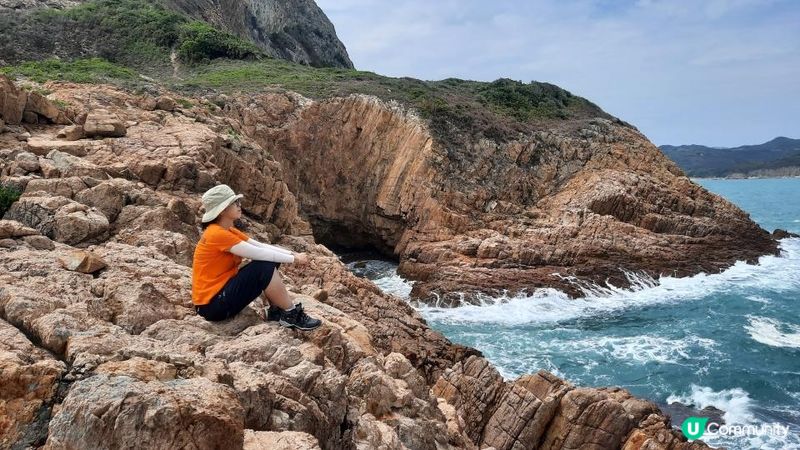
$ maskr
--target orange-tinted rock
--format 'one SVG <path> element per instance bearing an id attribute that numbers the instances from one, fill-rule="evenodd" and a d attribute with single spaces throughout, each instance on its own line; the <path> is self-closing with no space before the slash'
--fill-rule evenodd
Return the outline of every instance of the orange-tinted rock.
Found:
<path id="1" fill-rule="evenodd" d="M 143 382 L 127 376 L 96 375 L 75 383 L 50 423 L 46 449 L 70 448 L 95 449 L 126 447 L 133 444 L 148 448 L 195 448 L 202 449 L 241 448 L 243 444 L 243 412 L 230 388 L 201 378 L 160 382 Z"/>
<path id="2" fill-rule="evenodd" d="M 85 156 L 87 153 L 86 143 L 78 141 L 70 141 L 43 139 L 36 138 L 27 140 L 27 150 L 32 153 L 40 156 L 44 156 L 54 150 L 69 154 L 75 156 Z"/>
<path id="3" fill-rule="evenodd" d="M 591 439 L 631 446 L 675 441 L 671 448 L 682 448 L 667 420 L 651 405 L 620 390 L 577 388 L 544 371 L 508 383 L 476 350 L 453 344 L 429 326 L 407 302 L 381 292 L 371 281 L 354 276 L 329 249 L 316 243 L 308 222 L 299 215 L 297 199 L 288 186 L 285 171 L 268 150 L 245 135 L 232 139 L 228 128 L 258 125 L 212 115 L 200 107 L 174 114 L 138 109 L 131 95 L 103 86 L 52 84 L 53 94 L 81 111 L 109 110 L 128 126 L 125 139 L 85 140 L 87 153 L 81 157 L 54 150 L 37 158 L 40 171 L 26 171 L 34 162 L 15 135 L 4 134 L 1 155 L 12 163 L 0 165 L 0 180 L 25 192 L 12 209 L 21 222 L 0 221 L 4 257 L 0 259 L 0 317 L 42 349 L 27 351 L 31 359 L 12 362 L 13 373 L 32 373 L 40 381 L 31 397 L 15 387 L 15 407 L 1 415 L 12 434 L 47 438 L 47 448 L 103 448 L 135 444 L 149 448 L 281 446 L 289 439 L 293 448 L 484 449 L 502 450 L 568 443 L 579 447 L 592 445 Z M 263 301 L 259 298 L 233 319 L 211 323 L 198 316 L 191 302 L 191 254 L 199 235 L 200 195 L 208 186 L 225 182 L 244 194 L 246 231 L 256 238 L 309 254 L 308 265 L 283 265 L 279 271 L 293 297 L 324 324 L 312 333 L 289 330 L 264 320 Z M 500 234 L 461 240 L 452 251 L 470 258 L 500 258 L 511 241 Z M 108 264 L 93 275 L 63 269 L 57 258 L 91 244 L 90 250 Z M 376 121 L 372 130 L 399 123 L 393 113 L 375 115 L 371 102 L 362 111 Z M 386 135 L 425 144 L 424 129 L 412 126 Z M 412 195 L 415 191 L 396 184 L 379 196 L 389 212 L 396 192 Z M 395 218 L 371 215 L 385 237 L 397 230 Z M 32 129 L 32 139 L 51 140 L 59 128 L 43 124 Z M 63 401 L 58 395 L 48 424 L 54 375 L 62 372 Z M 492 211 L 513 211 L 511 202 L 497 201 Z M 444 222 L 456 228 L 469 222 L 455 215 Z M 70 363 L 50 372 L 55 357 Z M 437 202 L 427 199 L 426 211 L 437 212 Z M 441 217 L 434 214 L 423 218 L 436 226 Z M 405 167 L 398 163 L 393 169 L 404 180 Z M 297 98 L 291 95 L 275 97 L 278 104 Z M 30 422 L 33 410 L 42 411 L 41 420 Z M 271 120 L 312 120 L 302 116 Z M 323 111 L 336 114 L 334 102 Z M 54 236 L 55 244 L 37 232 Z M 0 343 L 0 365 L 6 360 Z M 611 433 L 600 438 L 595 429 Z"/>
<path id="4" fill-rule="evenodd" d="M 546 130 L 531 132 L 511 142 L 498 142 L 474 136 L 463 136 L 464 147 L 454 148 L 437 137 L 413 112 L 362 94 L 314 102 L 292 94 L 268 94 L 244 99 L 229 113 L 243 124 L 241 131 L 267 146 L 286 171 L 289 188 L 296 193 L 321 242 L 345 246 L 373 246 L 400 259 L 399 273 L 416 280 L 412 296 L 429 300 L 436 298 L 458 301 L 461 294 L 514 292 L 552 286 L 577 296 L 581 288 L 569 278 L 604 284 L 606 280 L 624 287 L 631 282 L 620 269 L 643 272 L 654 277 L 664 274 L 681 276 L 724 269 L 738 260 L 751 260 L 777 251 L 777 243 L 737 207 L 692 182 L 642 134 L 630 126 L 601 117 L 569 120 Z"/>
<path id="5" fill-rule="evenodd" d="M 30 92 L 28 96 L 25 108 L 25 111 L 34 113 L 46 119 L 51 123 L 63 125 L 69 123 L 69 121 L 60 109 L 44 96 L 36 92 Z"/>
<path id="6" fill-rule="evenodd" d="M 300 432 L 287 431 L 279 432 L 261 431 L 245 430 L 244 439 L 244 450 L 321 450 L 316 438 L 309 434 Z"/>
<path id="7" fill-rule="evenodd" d="M 13 239 L 40 234 L 37 230 L 26 226 L 19 222 L 12 220 L 0 220 L 0 239 L 6 239 L 11 238 Z"/>
<path id="8" fill-rule="evenodd" d="M 56 393 L 58 381 L 65 370 L 65 365 L 34 345 L 19 331 L 4 320 L 0 320 L 0 384 L 2 388 L 0 395 L 0 448 L 11 448 L 22 441 L 27 436 L 34 436 L 36 432 L 34 422 L 41 411 Z"/>
<path id="9" fill-rule="evenodd" d="M 23 115 L 27 101 L 27 92 L 19 88 L 5 75 L 0 75 L 0 117 L 6 124 L 13 125 L 19 125 L 22 121 Z"/>
<path id="10" fill-rule="evenodd" d="M 121 137 L 125 136 L 127 131 L 125 125 L 117 115 L 106 110 L 100 109 L 89 112 L 83 125 L 84 131 L 87 137 Z"/>
<path id="11" fill-rule="evenodd" d="M 154 109 L 156 109 L 171 112 L 175 110 L 177 106 L 175 100 L 170 97 L 166 96 L 161 96 L 156 99 L 156 103 Z"/>
<path id="12" fill-rule="evenodd" d="M 72 125 L 70 126 L 65 126 L 62 130 L 58 132 L 57 137 L 64 139 L 68 141 L 74 141 L 85 138 L 85 133 L 82 125 Z"/>
<path id="13" fill-rule="evenodd" d="M 92 252 L 84 251 L 72 251 L 59 257 L 59 261 L 64 268 L 68 270 L 89 274 L 94 273 L 107 267 L 107 265 L 104 260 Z"/>

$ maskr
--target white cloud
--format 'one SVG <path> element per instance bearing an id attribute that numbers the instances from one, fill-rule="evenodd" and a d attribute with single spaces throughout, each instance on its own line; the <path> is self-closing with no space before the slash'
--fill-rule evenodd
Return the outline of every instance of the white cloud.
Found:
<path id="1" fill-rule="evenodd" d="M 701 143 L 711 145 L 735 145 L 765 141 L 777 135 L 800 136 L 796 123 L 800 112 L 800 37 L 800 2 L 773 0 L 560 0 L 510 1 L 445 0 L 433 1 L 410 0 L 317 0 L 330 17 L 357 67 L 392 76 L 411 76 L 423 79 L 440 79 L 452 76 L 489 81 L 500 77 L 551 82 L 594 101 L 609 112 L 635 124 L 656 143 Z"/>

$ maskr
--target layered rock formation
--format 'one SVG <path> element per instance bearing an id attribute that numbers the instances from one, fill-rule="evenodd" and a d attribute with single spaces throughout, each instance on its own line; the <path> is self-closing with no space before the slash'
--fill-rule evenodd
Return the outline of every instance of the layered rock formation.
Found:
<path id="1" fill-rule="evenodd" d="M 241 37 L 251 40 L 273 57 L 317 67 L 329 67 L 354 68 L 344 45 L 337 36 L 333 25 L 324 13 L 313 0 L 169 0 L 168 4 L 191 17 L 204 20 Z"/>
<path id="2" fill-rule="evenodd" d="M 373 283 L 350 274 L 336 256 L 315 240 L 308 222 L 298 212 L 298 200 L 288 187 L 286 172 L 265 147 L 231 130 L 254 125 L 227 118 L 196 99 L 192 108 L 152 109 L 159 102 L 106 87 L 52 84 L 50 97 L 71 105 L 63 115 L 82 128 L 94 113 L 125 127 L 125 137 L 81 138 L 81 131 L 51 124 L 4 127 L 0 139 L 0 183 L 24 192 L 0 222 L 0 431 L 0 447 L 113 448 L 135 445 L 148 448 L 349 449 L 605 448 L 646 449 L 706 448 L 700 443 L 687 444 L 655 406 L 618 389 L 578 388 L 545 372 L 507 382 L 474 350 L 454 345 L 429 327 L 415 311 L 399 299 L 382 293 Z M 190 297 L 190 255 L 198 235 L 199 197 L 206 188 L 224 181 L 243 193 L 250 234 L 310 254 L 308 266 L 284 265 L 280 269 L 293 295 L 324 323 L 311 334 L 287 330 L 264 320 L 260 299 L 232 320 L 209 324 L 193 312 Z M 0 98 L 19 93 L 5 82 Z"/>
<path id="3" fill-rule="evenodd" d="M 777 251 L 776 242 L 737 207 L 692 182 L 644 136 L 627 124 L 602 117 L 561 121 L 549 128 L 502 143 L 466 135 L 464 147 L 455 148 L 438 138 L 412 110 L 362 95 L 313 102 L 293 94 L 268 94 L 244 98 L 229 114 L 243 124 L 241 131 L 269 148 L 284 169 L 289 188 L 295 193 L 322 243 L 352 247 L 371 246 L 399 259 L 401 273 L 416 281 L 411 295 L 429 301 L 435 297 L 450 303 L 482 293 L 517 292 L 539 287 L 555 287 L 577 296 L 586 282 L 624 286 L 630 283 L 625 271 L 634 271 L 656 277 L 663 274 L 683 276 L 705 271 L 717 272 L 738 260 L 751 261 Z"/>

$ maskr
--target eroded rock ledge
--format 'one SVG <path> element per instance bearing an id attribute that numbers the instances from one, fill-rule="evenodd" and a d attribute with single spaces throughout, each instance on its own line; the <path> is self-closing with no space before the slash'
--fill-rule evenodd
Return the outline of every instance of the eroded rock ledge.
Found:
<path id="1" fill-rule="evenodd" d="M 348 272 L 336 256 L 314 240 L 308 222 L 301 217 L 284 168 L 271 155 L 270 147 L 229 131 L 243 125 L 200 106 L 177 108 L 171 102 L 135 97 L 108 87 L 52 84 L 50 96 L 70 105 L 62 114 L 83 129 L 90 114 L 100 114 L 108 129 L 125 128 L 123 137 L 89 137 L 46 120 L 22 128 L 10 121 L 0 134 L 0 182 L 24 192 L 0 224 L 0 446 L 97 449 L 136 446 L 159 449 L 188 448 L 306 449 L 445 449 L 600 448 L 651 449 L 706 448 L 700 443 L 686 443 L 656 406 L 615 388 L 578 388 L 545 372 L 506 382 L 477 351 L 450 343 L 400 299 L 381 293 L 375 285 Z M 292 332 L 265 320 L 257 302 L 231 321 L 214 324 L 197 317 L 191 306 L 189 261 L 198 235 L 199 197 L 207 187 L 224 181 L 245 194 L 244 206 L 251 235 L 311 254 L 308 266 L 285 265 L 281 269 L 294 296 L 323 321 L 323 327 L 311 333 Z M 0 102 L 24 93 L 5 82 Z"/>
<path id="2" fill-rule="evenodd" d="M 581 295 L 580 282 L 629 284 L 621 268 L 657 277 L 662 274 L 684 276 L 704 271 L 718 272 L 738 260 L 755 261 L 760 255 L 777 253 L 777 243 L 740 209 L 689 180 L 660 150 L 631 126 L 605 118 L 577 119 L 503 143 L 465 135 L 465 148 L 450 148 L 432 135 L 424 121 L 403 107 L 361 94 L 315 102 L 290 93 L 243 97 L 227 112 L 241 124 L 241 131 L 269 149 L 285 170 L 286 181 L 322 242 L 353 246 L 371 246 L 399 259 L 401 274 L 416 281 L 412 296 L 429 301 L 433 298 L 454 301 L 477 292 L 495 294 L 505 289 L 511 293 L 538 287 L 556 287 L 574 295 Z"/>

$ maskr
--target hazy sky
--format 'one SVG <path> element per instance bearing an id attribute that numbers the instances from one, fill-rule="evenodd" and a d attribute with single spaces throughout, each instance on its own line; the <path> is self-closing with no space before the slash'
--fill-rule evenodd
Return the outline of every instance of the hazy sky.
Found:
<path id="1" fill-rule="evenodd" d="M 524 81 L 548 81 L 594 102 L 608 112 L 634 124 L 657 145 L 695 143 L 713 146 L 734 146 L 764 142 L 778 136 L 800 138 L 800 0 L 472 0 L 316 0 L 331 20 L 357 68 L 391 76 L 408 76 L 429 80 L 451 77 L 488 81 L 503 77 Z"/>

